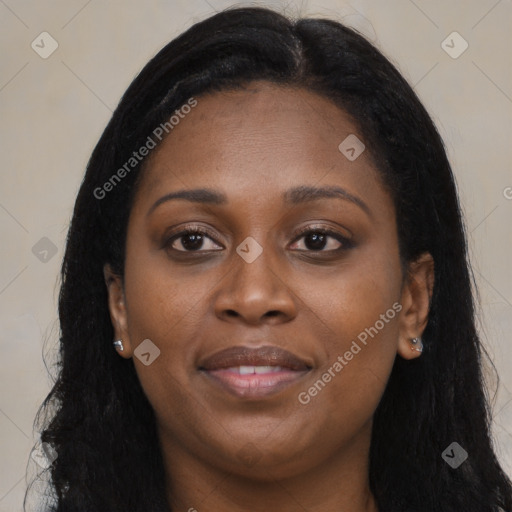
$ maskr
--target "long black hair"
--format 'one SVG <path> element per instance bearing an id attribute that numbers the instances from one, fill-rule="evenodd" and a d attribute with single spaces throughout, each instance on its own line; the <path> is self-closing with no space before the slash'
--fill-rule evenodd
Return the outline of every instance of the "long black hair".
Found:
<path id="1" fill-rule="evenodd" d="M 127 223 L 132 201 L 144 163 L 125 167 L 135 151 L 146 143 L 150 134 L 191 98 L 216 91 L 241 88 L 258 79 L 317 92 L 345 110 L 355 122 L 395 204 L 401 261 L 406 264 L 428 251 L 435 261 L 435 282 L 428 323 L 423 334 L 424 354 L 411 362 L 397 357 L 384 394 L 374 416 L 370 453 L 370 484 L 380 511 L 449 512 L 492 512 L 512 510 L 512 485 L 496 460 L 490 436 L 490 411 L 483 382 L 481 366 L 484 353 L 475 326 L 475 311 L 465 233 L 455 182 L 441 139 L 429 115 L 400 73 L 376 48 L 356 32 L 333 20 L 313 19 L 291 20 L 271 10 L 259 8 L 240 8 L 223 11 L 195 25 L 165 46 L 144 68 L 126 91 L 92 154 L 75 205 L 62 268 L 59 312 L 61 329 L 58 377 L 38 416 L 45 418 L 41 438 L 59 454 L 49 469 L 55 502 L 49 509 L 60 512 L 168 512 L 162 456 L 156 432 L 154 414 L 138 380 L 132 360 L 119 357 L 112 347 L 113 331 L 109 315 L 103 269 L 106 262 L 123 275 Z M 457 442 L 468 454 L 467 460 L 455 470 L 441 456 L 450 443 Z M 112 181 L 112 176 L 125 165 L 121 180 Z"/>

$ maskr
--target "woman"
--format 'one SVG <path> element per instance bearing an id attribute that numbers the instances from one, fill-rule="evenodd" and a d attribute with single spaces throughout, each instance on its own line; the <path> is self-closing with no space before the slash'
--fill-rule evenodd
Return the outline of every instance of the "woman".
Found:
<path id="1" fill-rule="evenodd" d="M 440 137 L 417 97 L 395 68 L 360 35 L 334 21 L 306 19 L 293 22 L 265 8 L 228 9 L 192 27 L 151 60 L 127 90 L 92 155 L 75 206 L 63 266 L 59 308 L 61 327 L 61 367 L 59 377 L 43 407 L 52 415 L 41 436 L 57 455 L 50 469 L 55 498 L 54 511 L 289 511 L 512 511 L 512 489 L 493 452 L 480 364 L 482 349 L 476 330 L 464 230 L 454 180 Z"/>

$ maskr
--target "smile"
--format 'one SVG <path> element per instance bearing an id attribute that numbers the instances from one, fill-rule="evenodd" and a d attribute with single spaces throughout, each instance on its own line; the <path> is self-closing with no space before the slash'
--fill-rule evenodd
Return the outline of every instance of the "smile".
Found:
<path id="1" fill-rule="evenodd" d="M 219 352 L 208 358 L 199 366 L 199 370 L 207 377 L 212 384 L 238 397 L 248 399 L 256 399 L 274 395 L 295 383 L 311 370 L 311 366 L 297 356 L 276 346 L 264 346 L 259 348 L 239 347 L 231 347 Z"/>
<path id="2" fill-rule="evenodd" d="M 219 385 L 224 389 L 239 397 L 246 398 L 260 398 L 275 394 L 302 378 L 310 370 L 293 370 L 286 368 L 266 366 L 241 366 L 223 369 L 204 371 L 207 376 L 210 377 L 212 382 Z"/>

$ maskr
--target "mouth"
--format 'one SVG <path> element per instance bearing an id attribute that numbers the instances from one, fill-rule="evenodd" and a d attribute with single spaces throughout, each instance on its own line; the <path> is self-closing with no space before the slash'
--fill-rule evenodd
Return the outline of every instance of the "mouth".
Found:
<path id="1" fill-rule="evenodd" d="M 257 399 L 276 394 L 301 379 L 312 369 L 312 365 L 293 354 L 277 346 L 264 346 L 257 348 L 252 348 L 241 346 L 234 346 L 216 353 L 206 359 L 200 363 L 198 370 L 206 376 L 212 384 L 238 397 L 248 399 Z"/>

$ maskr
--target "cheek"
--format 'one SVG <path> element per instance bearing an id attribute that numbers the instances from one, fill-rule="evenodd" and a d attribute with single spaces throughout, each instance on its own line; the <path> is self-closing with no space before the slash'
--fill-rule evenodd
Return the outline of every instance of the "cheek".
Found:
<path id="1" fill-rule="evenodd" d="M 157 347 L 158 355 L 150 365 L 143 364 L 144 358 L 137 357 L 137 348 L 133 356 L 136 372 L 142 388 L 156 415 L 157 423 L 166 425 L 174 436 L 181 439 L 185 435 L 183 425 L 192 424 L 198 420 L 194 417 L 190 418 L 190 405 L 195 398 L 191 396 L 190 369 L 193 365 L 192 353 L 190 343 L 192 330 L 197 328 L 199 311 L 183 297 L 179 290 L 168 291 L 167 281 L 156 280 L 148 276 L 149 279 L 133 284 L 132 292 L 142 299 L 131 303 L 128 312 L 128 329 L 131 342 L 135 348 L 142 340 L 149 339 Z M 176 415 L 181 419 L 176 421 Z"/>
<path id="2" fill-rule="evenodd" d="M 318 320 L 334 337 L 332 348 L 342 350 L 348 341 L 356 338 L 361 333 L 378 323 L 377 329 L 384 340 L 396 332 L 398 315 L 396 309 L 400 309 L 399 302 L 401 294 L 401 270 L 398 255 L 391 251 L 365 249 L 354 253 L 328 275 L 310 272 L 304 272 L 295 279 L 294 290 L 304 304 L 304 309 L 310 309 Z M 392 306 L 396 303 L 395 310 Z"/>
<path id="3" fill-rule="evenodd" d="M 390 252 L 388 257 L 381 257 L 386 252 L 380 252 L 380 257 L 376 258 L 371 254 L 361 254 L 354 258 L 354 262 L 339 268 L 329 281 L 324 283 L 311 277 L 302 281 L 300 295 L 305 298 L 305 305 L 315 312 L 316 319 L 327 334 L 323 341 L 325 354 L 322 358 L 322 364 L 317 373 L 317 378 L 311 387 L 305 389 L 302 401 L 318 414 L 329 411 L 342 422 L 348 418 L 355 424 L 362 425 L 371 417 L 384 391 L 396 356 L 399 328 L 401 273 L 398 256 Z"/>
<path id="4" fill-rule="evenodd" d="M 204 283 L 197 283 L 198 279 L 182 279 L 169 271 L 170 266 L 140 257 L 135 250 L 127 258 L 125 270 L 125 292 L 126 296 L 128 333 L 134 352 L 133 360 L 140 382 L 155 410 L 160 406 L 171 405 L 180 398 L 180 390 L 188 377 L 187 371 L 193 366 L 193 352 L 190 341 L 198 338 L 196 332 L 205 313 L 201 308 L 206 287 Z M 144 364 L 144 360 L 136 355 L 141 352 L 136 349 L 147 338 L 155 345 L 158 355 L 150 365 Z"/>
<path id="5" fill-rule="evenodd" d="M 153 338 L 165 346 L 169 345 L 174 346 L 184 337 L 190 326 L 196 325 L 201 315 L 200 309 L 204 301 L 205 294 L 211 286 L 206 275 L 193 272 L 189 269 L 182 270 L 172 266 L 161 254 L 153 255 L 149 250 L 134 250 L 128 253 L 125 272 L 125 287 L 130 335 L 135 335 L 135 344 L 146 338 Z M 171 345 L 168 340 L 173 340 Z"/>

